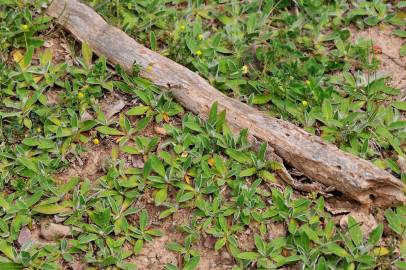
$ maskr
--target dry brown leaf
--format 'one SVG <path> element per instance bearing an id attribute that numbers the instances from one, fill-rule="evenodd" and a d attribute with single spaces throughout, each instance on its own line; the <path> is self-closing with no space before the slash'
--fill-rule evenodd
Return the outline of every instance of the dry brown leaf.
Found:
<path id="1" fill-rule="evenodd" d="M 18 238 L 18 243 L 22 246 L 32 241 L 33 241 L 31 232 L 27 227 L 23 227 L 20 231 Z"/>
<path id="2" fill-rule="evenodd" d="M 354 211 L 349 214 L 343 216 L 340 221 L 340 226 L 343 228 L 347 228 L 348 221 L 348 217 L 350 216 L 354 218 L 360 225 L 361 230 L 364 236 L 368 235 L 373 229 L 377 227 L 378 224 L 375 218 L 370 214 L 368 214 L 362 211 Z"/>
<path id="3" fill-rule="evenodd" d="M 70 235 L 70 227 L 63 225 L 54 223 L 50 223 L 46 224 L 45 223 L 41 225 L 41 229 L 40 233 L 43 238 L 50 241 L 59 239 L 64 238 Z"/>

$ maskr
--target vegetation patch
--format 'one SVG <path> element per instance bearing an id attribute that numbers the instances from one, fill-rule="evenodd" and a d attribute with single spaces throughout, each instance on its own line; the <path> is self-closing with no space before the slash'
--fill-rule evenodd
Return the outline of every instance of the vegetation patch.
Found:
<path id="1" fill-rule="evenodd" d="M 97 58 L 86 43 L 79 45 L 43 14 L 48 2 L 5 0 L 0 9 L 0 269 L 202 269 L 406 269 L 406 206 L 384 210 L 375 209 L 373 226 L 350 210 L 341 210 L 318 193 L 303 194 L 281 185 L 274 173 L 279 167 L 278 161 L 266 159 L 266 144 L 254 150 L 247 140 L 248 130 L 233 134 L 225 121 L 226 112 L 217 110 L 217 104 L 213 104 L 207 122 L 186 111 L 169 95 L 139 76 L 137 64 L 129 76 L 118 66 L 108 66 L 104 57 Z M 144 44 L 199 73 L 218 89 L 274 116 L 289 120 L 347 151 L 369 160 L 404 180 L 405 102 L 398 98 L 403 93 L 389 84 L 390 78 L 378 76 L 379 62 L 375 55 L 382 53 L 370 40 L 351 41 L 351 29 L 390 25 L 394 36 L 405 38 L 404 1 L 393 4 L 380 1 L 163 1 L 94 1 L 86 1 L 108 19 Z M 404 45 L 400 48 L 398 62 L 404 60 Z"/>

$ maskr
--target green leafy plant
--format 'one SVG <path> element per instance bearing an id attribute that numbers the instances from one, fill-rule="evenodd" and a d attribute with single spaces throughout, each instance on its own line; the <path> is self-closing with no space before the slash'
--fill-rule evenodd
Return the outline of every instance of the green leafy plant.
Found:
<path id="1" fill-rule="evenodd" d="M 43 40 L 48 37 L 50 19 L 43 14 L 42 1 L 20 1 L 6 0 L 0 7 L 0 169 L 0 269 L 58 269 L 79 260 L 91 268 L 116 269 L 135 269 L 135 262 L 145 245 L 166 233 L 159 225 L 186 212 L 190 218 L 175 228 L 185 236 L 182 242 L 168 241 L 165 247 L 181 256 L 176 264 L 166 264 L 165 269 L 196 269 L 205 255 L 198 250 L 203 238 L 208 237 L 215 239 L 212 246 L 215 252 L 229 253 L 234 269 L 277 269 L 284 266 L 311 269 L 405 269 L 405 210 L 403 206 L 386 210 L 385 217 L 391 232 L 383 234 L 384 226 L 379 225 L 366 236 L 356 218 L 349 217 L 345 228 L 336 225 L 325 207 L 323 197 L 313 194 L 307 196 L 279 186 L 274 172 L 281 165 L 267 157 L 265 143 L 254 152 L 247 138 L 248 129 L 235 135 L 226 124 L 226 111 L 219 112 L 217 103 L 213 104 L 206 121 L 184 110 L 170 95 L 139 76 L 140 68 L 136 63 L 130 75 L 120 67 L 109 68 L 105 58 L 95 58 L 89 44 L 71 44 L 73 63 L 56 63 L 51 49 L 42 49 Z M 395 36 L 404 38 L 403 1 L 391 6 L 381 1 L 250 1 L 246 2 L 208 1 L 93 1 L 87 1 L 107 18 L 148 46 L 199 73 L 218 89 L 274 116 L 289 120 L 347 151 L 373 161 L 377 165 L 405 178 L 395 160 L 404 156 L 405 122 L 401 112 L 406 110 L 405 101 L 391 101 L 400 91 L 387 85 L 387 80 L 375 74 L 378 64 L 371 41 L 360 39 L 352 42 L 350 23 L 362 28 L 380 24 L 393 24 Z M 69 229 L 69 234 L 41 246 L 31 239 L 22 245 L 22 234 L 44 221 L 56 221 Z M 90 151 L 111 149 L 111 153 L 96 172 L 61 179 L 57 176 L 71 163 L 83 164 L 82 155 Z M 108 117 L 101 105 L 104 97 L 114 91 L 128 102 L 118 116 Z M 246 248 L 241 237 L 249 227 L 253 247 Z M 273 227 L 280 225 L 286 230 L 279 235 L 270 237 Z M 154 72 L 152 65 L 142 72 Z M 146 206 L 145 197 L 151 198 Z"/>

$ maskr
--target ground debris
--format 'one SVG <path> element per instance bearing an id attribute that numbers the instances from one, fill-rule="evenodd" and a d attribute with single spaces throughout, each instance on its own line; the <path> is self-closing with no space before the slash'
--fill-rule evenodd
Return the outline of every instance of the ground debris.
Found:
<path id="1" fill-rule="evenodd" d="M 121 111 L 126 105 L 125 101 L 122 99 L 121 99 L 119 95 L 114 95 L 110 96 L 109 96 L 104 99 L 101 105 L 103 112 L 104 112 L 107 119 L 108 120 Z"/>
<path id="2" fill-rule="evenodd" d="M 366 213 L 363 211 L 354 211 L 349 214 L 345 215 L 344 214 L 340 220 L 340 226 L 344 229 L 348 228 L 347 227 L 348 220 L 349 216 L 353 217 L 360 225 L 361 230 L 364 236 L 365 236 L 369 235 L 374 228 L 378 225 L 376 220 L 373 215 Z"/>
<path id="3" fill-rule="evenodd" d="M 71 229 L 69 226 L 53 223 L 44 223 L 42 224 L 41 225 L 41 229 L 40 234 L 45 240 L 52 241 L 67 237 L 70 235 Z"/>
<path id="4" fill-rule="evenodd" d="M 30 242 L 34 241 L 33 240 L 31 232 L 27 227 L 23 227 L 20 232 L 17 240 L 20 245 L 23 246 Z"/>

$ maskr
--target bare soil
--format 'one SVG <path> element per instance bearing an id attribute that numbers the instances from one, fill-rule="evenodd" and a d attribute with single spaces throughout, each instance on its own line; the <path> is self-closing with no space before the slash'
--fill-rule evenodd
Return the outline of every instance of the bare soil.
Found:
<path id="1" fill-rule="evenodd" d="M 390 76 L 391 78 L 390 85 L 400 89 L 401 93 L 399 97 L 400 101 L 406 99 L 406 57 L 400 57 L 399 50 L 403 43 L 402 39 L 392 34 L 394 28 L 391 26 L 382 24 L 378 26 L 370 28 L 364 30 L 352 29 L 352 38 L 355 42 L 358 38 L 363 38 L 367 40 L 371 40 L 373 44 L 375 53 L 381 64 L 377 76 Z"/>

